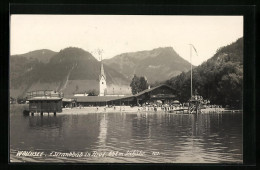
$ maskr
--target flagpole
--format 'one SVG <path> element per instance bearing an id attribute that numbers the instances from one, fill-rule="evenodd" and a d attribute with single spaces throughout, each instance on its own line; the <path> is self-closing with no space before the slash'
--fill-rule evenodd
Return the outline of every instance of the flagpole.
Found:
<path id="1" fill-rule="evenodd" d="M 192 97 L 192 45 L 190 43 L 190 57 L 191 71 L 191 99 Z"/>

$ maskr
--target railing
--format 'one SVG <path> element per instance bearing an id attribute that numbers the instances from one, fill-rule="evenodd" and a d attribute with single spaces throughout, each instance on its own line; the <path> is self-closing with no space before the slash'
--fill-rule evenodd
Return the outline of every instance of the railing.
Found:
<path id="1" fill-rule="evenodd" d="M 189 109 L 189 113 L 191 113 L 191 114 L 195 111 L 196 107 L 195 105 L 191 106 Z"/>
<path id="2" fill-rule="evenodd" d="M 39 90 L 37 91 L 27 92 L 27 99 L 29 99 L 35 97 L 58 97 L 63 98 L 63 94 L 62 92 L 58 92 L 51 90 Z"/>

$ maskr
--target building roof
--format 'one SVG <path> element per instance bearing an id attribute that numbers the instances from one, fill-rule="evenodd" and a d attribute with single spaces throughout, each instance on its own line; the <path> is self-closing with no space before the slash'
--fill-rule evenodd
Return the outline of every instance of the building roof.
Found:
<path id="1" fill-rule="evenodd" d="M 52 90 L 37 90 L 35 91 L 27 92 L 27 98 L 29 99 L 37 97 L 38 99 L 38 97 L 51 98 L 56 97 L 61 98 L 63 97 L 63 93 Z"/>
<path id="2" fill-rule="evenodd" d="M 136 94 L 133 96 L 137 96 L 136 97 L 144 94 L 152 91 L 156 89 L 164 86 L 169 88 L 173 90 L 173 88 L 165 84 L 161 84 L 163 85 L 159 85 L 149 89 L 147 89 Z"/>
<path id="3" fill-rule="evenodd" d="M 77 100 L 75 98 L 71 99 L 73 98 L 67 99 L 69 98 L 63 98 L 62 101 L 65 102 L 72 102 Z"/>
<path id="4" fill-rule="evenodd" d="M 65 100 L 70 99 L 76 99 L 78 103 L 79 102 L 105 102 L 117 100 L 121 99 L 123 99 L 121 100 L 128 99 L 139 96 L 154 90 L 156 89 L 164 86 L 169 88 L 172 89 L 170 86 L 163 84 L 149 89 L 147 89 L 141 92 L 134 95 L 124 96 L 66 96 L 67 99 Z"/>
<path id="5" fill-rule="evenodd" d="M 106 102 L 119 99 L 124 98 L 126 97 L 124 96 L 74 96 L 72 97 L 77 99 L 77 102 Z"/>
<path id="6" fill-rule="evenodd" d="M 63 99 L 59 97 L 50 97 L 46 96 L 43 96 L 39 97 L 33 97 L 27 100 L 30 101 L 47 101 L 45 100 L 50 101 L 55 101 Z"/>

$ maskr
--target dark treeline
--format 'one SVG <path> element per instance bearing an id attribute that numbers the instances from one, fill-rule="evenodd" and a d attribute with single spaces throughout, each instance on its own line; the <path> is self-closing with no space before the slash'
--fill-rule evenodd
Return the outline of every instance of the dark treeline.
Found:
<path id="1" fill-rule="evenodd" d="M 193 94 L 197 94 L 202 96 L 206 99 L 210 100 L 212 104 L 217 104 L 225 106 L 228 105 L 235 108 L 242 108 L 243 74 L 243 38 L 240 38 L 235 42 L 227 46 L 225 46 L 217 50 L 216 54 L 211 58 L 194 69 L 193 70 Z M 183 72 L 178 76 L 166 81 L 166 83 L 172 87 L 178 92 L 177 95 L 178 99 L 182 102 L 186 102 L 190 97 L 190 77 L 191 71 L 185 73 Z"/>
<path id="2" fill-rule="evenodd" d="M 134 95 L 142 91 L 147 89 L 149 85 L 146 78 L 143 76 L 137 77 L 139 76 L 134 75 L 134 77 L 133 77 L 130 85 L 132 92 L 133 96 Z"/>
<path id="3" fill-rule="evenodd" d="M 88 91 L 88 96 L 98 96 L 99 94 L 97 90 L 96 89 L 92 89 Z"/>

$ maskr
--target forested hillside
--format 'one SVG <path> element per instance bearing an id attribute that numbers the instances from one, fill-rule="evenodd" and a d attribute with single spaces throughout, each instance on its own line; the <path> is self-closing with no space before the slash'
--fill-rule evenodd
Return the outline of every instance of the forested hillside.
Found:
<path id="1" fill-rule="evenodd" d="M 229 105 L 236 108 L 241 108 L 242 106 L 243 77 L 243 38 L 240 38 L 235 42 L 229 45 L 223 47 L 217 50 L 216 54 L 211 58 L 193 70 L 193 93 L 200 95 L 209 100 L 214 104 Z M 187 101 L 190 97 L 190 83 L 191 71 L 185 73 L 183 72 L 178 76 L 172 78 L 165 82 L 178 91 L 177 97 L 182 101 Z"/>

